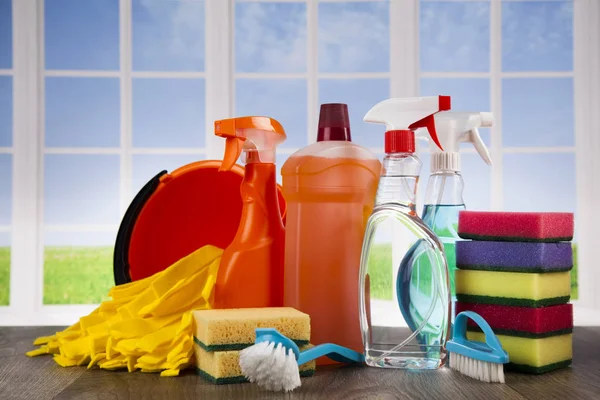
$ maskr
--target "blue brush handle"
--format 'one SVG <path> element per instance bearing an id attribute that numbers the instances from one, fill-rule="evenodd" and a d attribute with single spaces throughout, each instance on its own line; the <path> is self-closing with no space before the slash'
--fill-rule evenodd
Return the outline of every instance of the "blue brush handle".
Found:
<path id="1" fill-rule="evenodd" d="M 469 311 L 465 311 L 460 313 L 456 316 L 453 328 L 453 338 L 447 344 L 447 350 L 451 352 L 459 354 L 475 359 L 488 362 L 506 364 L 509 360 L 508 353 L 503 349 L 499 340 L 485 319 L 475 312 Z M 467 324 L 468 318 L 472 318 L 482 330 L 485 336 L 486 344 L 475 341 L 470 341 L 466 338 Z"/>
<path id="2" fill-rule="evenodd" d="M 364 355 L 348 348 L 334 344 L 328 343 L 319 345 L 307 350 L 300 352 L 300 355 L 297 359 L 298 365 L 301 365 L 320 357 L 325 356 L 335 361 L 345 363 L 363 363 L 365 359 Z"/>
<path id="3" fill-rule="evenodd" d="M 273 328 L 255 328 L 256 338 L 255 343 L 266 342 L 273 342 L 275 345 L 280 344 L 287 349 L 292 349 L 299 365 L 301 365 L 325 355 L 335 361 L 346 363 L 363 363 L 365 360 L 364 355 L 348 348 L 334 344 L 322 344 L 301 352 L 296 344 L 291 340 Z"/>

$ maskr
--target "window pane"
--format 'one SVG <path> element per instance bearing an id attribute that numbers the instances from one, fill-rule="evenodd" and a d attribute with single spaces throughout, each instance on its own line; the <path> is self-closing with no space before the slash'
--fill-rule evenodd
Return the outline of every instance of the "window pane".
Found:
<path id="1" fill-rule="evenodd" d="M 44 213 L 45 223 L 61 225 L 70 224 L 118 224 L 120 215 L 119 208 L 119 176 L 120 164 L 118 155 L 74 155 L 50 154 L 45 156 L 44 193 Z"/>
<path id="2" fill-rule="evenodd" d="M 11 76 L 0 76 L 0 147 L 8 147 L 12 146 L 13 115 L 13 101 L 12 78 Z"/>
<path id="3" fill-rule="evenodd" d="M 385 126 L 381 124 L 365 123 L 363 118 L 370 108 L 379 102 L 389 97 L 389 79 L 321 79 L 319 82 L 319 103 L 347 103 L 350 120 L 352 141 L 365 147 L 378 148 L 383 148 L 384 144 L 384 138 Z"/>
<path id="4" fill-rule="evenodd" d="M 44 26 L 45 30 L 45 64 L 47 69 L 74 69 L 119 70 L 119 0 L 45 0 L 44 4 L 45 18 Z"/>
<path id="5" fill-rule="evenodd" d="M 235 56 L 237 72 L 305 72 L 307 51 L 306 42 L 307 31 L 306 12 L 306 4 L 296 3 L 238 3 L 235 8 Z"/>
<path id="6" fill-rule="evenodd" d="M 0 154 L 0 226 L 5 225 L 11 225 L 12 203 L 12 155 L 8 154 Z"/>
<path id="7" fill-rule="evenodd" d="M 503 97 L 502 101 L 503 115 L 503 145 L 514 147 L 537 146 L 547 147 L 552 146 L 574 146 L 574 121 L 573 82 L 571 78 L 516 78 L 518 79 L 503 79 Z"/>
<path id="8" fill-rule="evenodd" d="M 451 99 L 452 111 L 478 112 L 482 111 L 487 112 L 491 111 L 490 96 L 490 81 L 486 78 L 423 78 L 420 82 L 420 95 L 425 96 L 450 95 Z M 481 128 L 480 134 L 484 142 L 487 146 L 491 145 L 490 128 Z M 468 143 L 462 143 L 460 148 L 474 148 Z"/>
<path id="9" fill-rule="evenodd" d="M 571 1 L 542 1 L 540 2 L 505 2 L 502 6 L 502 63 L 504 71 L 568 71 L 573 69 L 573 5 Z"/>
<path id="10" fill-rule="evenodd" d="M 390 40 L 389 27 L 389 2 L 383 2 L 370 3 L 366 2 L 350 2 L 348 3 L 323 3 L 319 5 L 319 29 L 318 33 L 319 47 L 319 70 L 323 72 L 386 72 L 390 70 L 389 51 Z"/>
<path id="11" fill-rule="evenodd" d="M 576 204 L 576 195 L 575 156 L 571 153 L 561 153 L 541 154 L 504 154 L 504 161 L 503 176 L 504 208 L 508 211 L 570 212 L 575 212 Z"/>
<path id="12" fill-rule="evenodd" d="M 8 69 L 12 68 L 12 0 L 0 0 L 0 69 Z"/>
<path id="13" fill-rule="evenodd" d="M 170 71 L 204 71 L 205 43 L 205 31 L 204 2 L 196 0 L 155 0 L 151 1 L 143 0 L 134 0 L 132 6 L 132 50 L 133 70 Z"/>
<path id="14" fill-rule="evenodd" d="M 302 79 L 236 79 L 236 99 L 235 112 L 236 116 L 253 115 L 262 115 L 272 117 L 282 124 L 287 136 L 286 141 L 279 147 L 292 148 L 299 148 L 307 145 L 307 94 L 306 81 Z"/>
<path id="15" fill-rule="evenodd" d="M 113 250 L 116 236 L 116 232 L 46 232 L 45 237 L 44 266 L 44 304 L 98 304 L 107 299 L 108 290 L 114 285 L 113 264 Z"/>
<path id="16" fill-rule="evenodd" d="M 53 147 L 118 147 L 120 142 L 120 90 L 118 78 L 47 77 L 46 81 L 45 96 L 46 100 L 45 141 L 46 146 Z"/>
<path id="17" fill-rule="evenodd" d="M 465 185 L 463 199 L 468 210 L 489 211 L 491 204 L 491 192 L 492 168 L 485 163 L 478 154 L 466 153 L 461 153 L 462 172 Z"/>
<path id="18" fill-rule="evenodd" d="M 202 147 L 205 142 L 205 84 L 204 79 L 144 79 L 133 79 L 133 146 L 138 147 Z"/>
<path id="19" fill-rule="evenodd" d="M 11 235 L 7 232 L 0 232 L 0 306 L 5 306 L 9 305 L 10 299 L 10 276 L 11 244 Z"/>
<path id="20" fill-rule="evenodd" d="M 145 155 L 135 154 L 133 158 L 132 173 L 133 193 L 137 194 L 142 187 L 152 178 L 157 174 L 163 170 L 170 172 L 180 167 L 193 162 L 199 161 L 205 158 L 205 156 L 200 154 L 196 155 Z"/>
<path id="21" fill-rule="evenodd" d="M 420 65 L 422 71 L 465 72 L 489 72 L 490 46 L 490 4 L 483 2 L 421 2 L 420 7 Z"/>

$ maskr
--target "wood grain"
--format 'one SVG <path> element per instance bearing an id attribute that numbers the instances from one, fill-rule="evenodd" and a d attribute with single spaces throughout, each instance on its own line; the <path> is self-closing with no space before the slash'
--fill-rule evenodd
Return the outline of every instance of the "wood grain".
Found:
<path id="1" fill-rule="evenodd" d="M 26 351 L 34 349 L 33 342 L 35 338 L 44 335 L 50 335 L 64 328 L 42 327 L 0 327 L 0 399 L 12 400 L 52 398 L 67 387 L 83 374 L 85 368 L 65 369 L 55 364 L 51 356 L 32 358 L 25 356 Z"/>
<path id="2" fill-rule="evenodd" d="M 251 384 L 239 384 L 218 386 L 208 383 L 190 371 L 177 378 L 161 378 L 156 374 L 133 373 L 85 369 L 80 367 L 62 368 L 55 365 L 51 358 L 43 356 L 31 359 L 23 354 L 31 348 L 31 342 L 35 337 L 50 334 L 60 328 L 39 327 L 35 328 L 0 328 L 0 399 L 230 399 L 245 398 L 278 399 L 282 398 L 301 399 L 341 399 L 345 400 L 364 399 L 488 399 L 589 399 L 600 398 L 600 328 L 576 328 L 574 334 L 574 365 L 570 368 L 539 376 L 507 373 L 507 384 L 486 384 L 464 376 L 448 368 L 434 371 L 417 372 L 371 368 L 364 366 L 320 367 L 315 377 L 303 379 L 303 385 L 291 394 L 284 394 L 267 392 Z"/>

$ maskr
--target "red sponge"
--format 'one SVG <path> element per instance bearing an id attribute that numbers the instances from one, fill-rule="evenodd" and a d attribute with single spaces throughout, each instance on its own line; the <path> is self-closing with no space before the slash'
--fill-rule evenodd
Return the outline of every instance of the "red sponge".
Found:
<path id="1" fill-rule="evenodd" d="M 531 212 L 492 212 L 460 211 L 459 216 L 458 233 L 460 237 L 465 239 L 484 240 L 529 242 L 548 242 L 571 241 L 573 237 L 574 227 L 574 218 L 573 213 Z"/>
<path id="2" fill-rule="evenodd" d="M 552 306 L 535 308 L 514 306 L 509 306 L 456 302 L 456 312 L 457 314 L 463 311 L 472 311 L 477 313 L 483 317 L 489 324 L 496 334 L 501 334 L 534 338 L 539 338 L 571 333 L 573 326 L 573 313 L 572 304 L 564 304 Z M 471 330 L 478 327 L 472 320 L 469 320 L 468 326 Z"/>

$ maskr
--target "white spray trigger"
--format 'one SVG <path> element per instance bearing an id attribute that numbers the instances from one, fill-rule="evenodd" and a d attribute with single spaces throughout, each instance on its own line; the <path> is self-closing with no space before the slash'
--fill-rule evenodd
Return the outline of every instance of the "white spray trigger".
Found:
<path id="1" fill-rule="evenodd" d="M 431 171 L 460 171 L 460 142 L 467 142 L 472 143 L 478 153 L 486 164 L 491 165 L 492 161 L 489 153 L 479 134 L 478 128 L 483 127 L 491 127 L 493 124 L 493 114 L 489 112 L 459 112 L 447 111 L 438 113 L 434 117 L 440 141 L 444 150 L 442 151 L 430 142 L 430 150 L 432 154 L 431 161 Z M 417 132 L 416 138 L 429 141 L 428 135 L 423 132 Z"/>
<path id="2" fill-rule="evenodd" d="M 477 128 L 474 128 L 466 132 L 464 142 L 469 142 L 473 144 L 476 150 L 481 157 L 488 165 L 492 166 L 492 161 L 488 150 L 481 138 L 479 132 Z"/>

